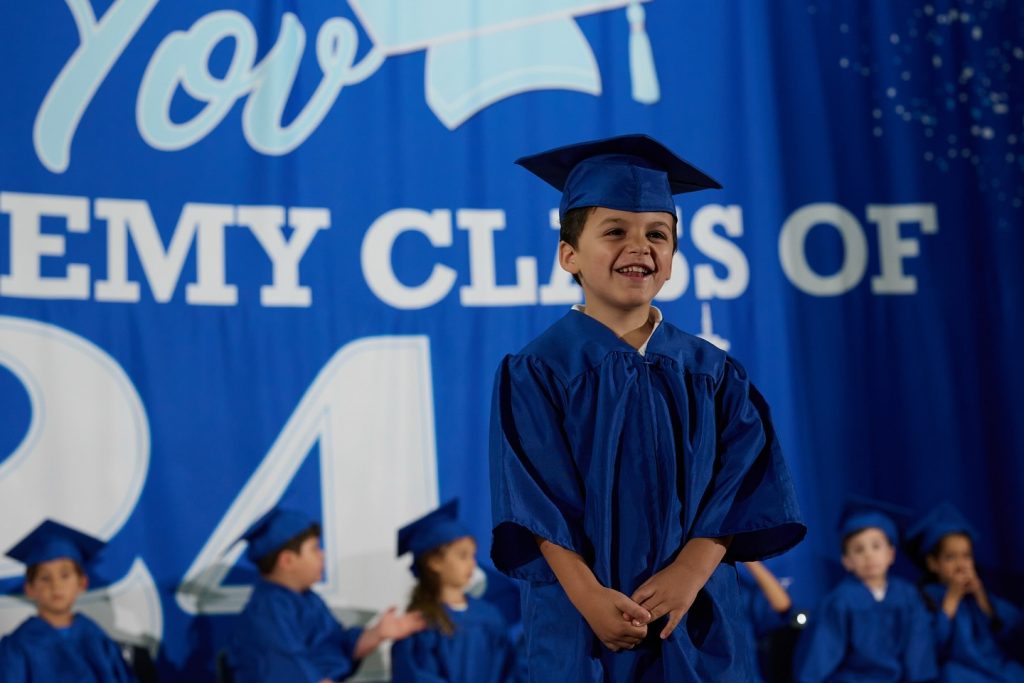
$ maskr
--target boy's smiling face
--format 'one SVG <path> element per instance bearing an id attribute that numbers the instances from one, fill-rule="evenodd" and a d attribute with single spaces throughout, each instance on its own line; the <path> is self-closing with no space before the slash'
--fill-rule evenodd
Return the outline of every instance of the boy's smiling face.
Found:
<path id="1" fill-rule="evenodd" d="M 71 614 L 77 598 L 87 588 L 87 580 L 73 561 L 67 558 L 58 558 L 38 564 L 33 580 L 26 583 L 25 590 L 27 596 L 35 602 L 41 616 L 48 621 L 64 618 Z"/>
<path id="2" fill-rule="evenodd" d="M 559 261 L 564 270 L 579 277 L 584 290 L 588 312 L 596 317 L 605 311 L 624 312 L 649 305 L 671 274 L 673 247 L 674 216 L 661 212 L 631 212 L 597 207 L 589 214 L 576 246 L 563 242 L 559 244 Z"/>

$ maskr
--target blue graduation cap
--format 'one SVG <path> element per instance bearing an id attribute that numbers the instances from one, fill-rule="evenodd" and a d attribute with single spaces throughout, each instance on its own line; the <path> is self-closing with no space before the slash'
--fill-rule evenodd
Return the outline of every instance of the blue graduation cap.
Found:
<path id="1" fill-rule="evenodd" d="M 69 558 L 83 568 L 105 545 L 105 542 L 87 534 L 49 519 L 43 522 L 12 548 L 6 554 L 27 566 L 31 566 L 61 558 Z"/>
<path id="2" fill-rule="evenodd" d="M 416 558 L 440 546 L 458 539 L 472 535 L 468 529 L 458 521 L 458 499 L 453 499 L 431 512 L 399 529 L 397 541 L 397 557 L 409 552 Z"/>
<path id="3" fill-rule="evenodd" d="M 840 516 L 839 527 L 840 537 L 844 540 L 853 534 L 869 528 L 878 528 L 884 533 L 893 546 L 898 546 L 900 538 L 900 529 L 911 515 L 909 510 L 881 501 L 863 497 L 854 496 L 846 500 Z"/>
<path id="4" fill-rule="evenodd" d="M 273 508 L 262 516 L 247 529 L 239 540 L 246 540 L 248 544 L 246 554 L 249 560 L 254 563 L 278 549 L 314 525 L 315 521 L 303 513 L 294 510 L 283 508 Z"/>
<path id="5" fill-rule="evenodd" d="M 977 537 L 976 531 L 961 513 L 951 503 L 943 502 L 914 523 L 908 531 L 906 543 L 908 554 L 920 561 L 933 550 L 943 537 L 952 533 L 962 533 L 973 539 Z"/>
<path id="6" fill-rule="evenodd" d="M 594 95 L 601 94 L 600 71 L 589 42 L 577 24 L 576 17 L 625 7 L 628 24 L 629 60 L 633 99 L 649 105 L 660 100 L 660 91 L 641 0 L 516 0 L 443 0 L 432 2 L 417 0 L 350 0 L 350 4 L 374 44 L 373 51 L 385 57 L 426 49 L 425 92 L 429 106 L 448 129 L 454 129 L 477 112 L 498 101 L 524 92 L 547 89 L 567 89 Z"/>
<path id="7" fill-rule="evenodd" d="M 665 212 L 675 214 L 673 195 L 705 189 L 721 189 L 718 182 L 679 157 L 661 143 L 644 134 L 630 134 L 564 146 L 518 159 L 515 163 L 525 168 L 563 193 L 559 208 L 560 217 L 573 208 L 597 206 L 632 212 Z"/>

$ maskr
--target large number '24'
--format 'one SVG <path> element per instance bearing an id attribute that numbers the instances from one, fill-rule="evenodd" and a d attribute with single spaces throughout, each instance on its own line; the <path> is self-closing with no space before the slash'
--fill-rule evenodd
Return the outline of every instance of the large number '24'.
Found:
<path id="1" fill-rule="evenodd" d="M 344 346 L 323 366 L 253 475 L 230 506 L 184 576 L 176 594 L 177 604 L 190 614 L 237 612 L 247 599 L 249 587 L 224 585 L 224 578 L 244 548 L 233 545 L 245 528 L 278 501 L 313 446 L 319 443 L 326 582 L 318 589 L 333 607 L 375 611 L 391 603 L 408 585 L 408 573 L 393 558 L 393 529 L 436 504 L 437 492 L 432 388 L 428 339 L 418 336 L 360 338 Z M 94 344 L 61 328 L 34 321 L 0 315 L 0 362 L 21 382 L 30 400 L 31 420 L 25 437 L 0 467 L 0 547 L 9 547 L 45 518 L 59 519 L 106 540 L 112 538 L 132 514 L 145 481 L 150 455 L 149 427 L 142 401 L 120 365 Z M 162 614 L 156 586 L 142 558 L 137 558 L 126 576 L 113 585 L 85 596 L 80 606 L 117 636 L 155 648 L 162 636 Z M 5 597 L 0 598 L 0 634 L 9 631 L 33 610 L 22 600 Z M 25 569 L 12 560 L 0 559 L 0 579 L 20 575 Z M 188 493 L 183 491 L 179 501 L 187 506 Z M 175 510 L 166 511 L 170 518 L 181 519 Z"/>

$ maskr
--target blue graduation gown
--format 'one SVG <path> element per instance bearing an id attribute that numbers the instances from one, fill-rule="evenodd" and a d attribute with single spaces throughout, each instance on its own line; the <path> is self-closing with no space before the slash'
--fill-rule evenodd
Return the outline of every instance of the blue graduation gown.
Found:
<path id="1" fill-rule="evenodd" d="M 80 614 L 76 614 L 70 626 L 62 629 L 55 628 L 39 617 L 31 617 L 21 624 L 16 630 L 0 641 L 0 680 L 4 683 L 124 683 L 136 680 L 124 660 L 118 647 L 95 622 Z"/>
<path id="2" fill-rule="evenodd" d="M 995 618 L 991 619 L 983 613 L 973 596 L 964 596 L 952 621 L 940 608 L 947 588 L 940 584 L 930 584 L 923 589 L 938 607 L 933 617 L 933 622 L 941 672 L 940 680 L 958 683 L 991 682 L 1024 683 L 1024 666 L 1010 659 L 1011 645 L 1010 639 L 1024 624 L 1024 615 L 1013 605 L 995 596 L 989 595 Z"/>
<path id="3" fill-rule="evenodd" d="M 527 583 L 523 588 L 524 632 L 528 669 L 533 680 L 563 683 L 615 680 L 652 681 L 748 680 L 752 670 L 751 654 L 742 633 L 742 610 L 734 561 L 760 559 L 781 553 L 797 543 L 805 533 L 790 480 L 764 399 L 750 383 L 741 367 L 718 348 L 663 322 L 651 336 L 644 357 L 601 323 L 578 311 L 571 311 L 518 354 L 505 357 L 498 370 L 492 403 L 490 469 L 494 531 L 492 557 L 498 569 Z M 699 593 L 686 618 L 665 642 L 657 637 L 663 622 L 650 625 L 648 638 L 631 650 L 613 653 L 604 648 L 570 602 L 539 551 L 534 534 L 581 555 L 602 584 L 629 595 L 649 577 L 669 564 L 690 538 L 734 536 L 725 560 Z"/>
<path id="4" fill-rule="evenodd" d="M 269 581 L 260 580 L 255 586 L 251 597 L 240 616 L 228 645 L 228 658 L 234 673 L 234 683 L 319 683 L 322 679 L 341 680 L 353 675 L 360 663 L 353 656 L 356 643 L 362 632 L 362 628 L 344 628 L 333 616 L 320 596 L 310 590 L 299 593 Z"/>
<path id="5" fill-rule="evenodd" d="M 394 644 L 391 653 L 393 683 L 515 683 L 518 679 L 516 651 L 510 638 L 508 625 L 495 607 L 484 601 L 469 597 L 466 610 L 446 610 L 454 625 L 454 633 L 449 636 L 434 628 L 422 631 Z"/>
<path id="6" fill-rule="evenodd" d="M 932 681 L 938 674 L 934 640 L 931 630 L 931 618 L 915 585 L 890 575 L 886 596 L 879 603 L 861 581 L 852 576 L 846 578 L 826 596 L 814 615 L 798 646 L 794 669 L 798 683 L 835 682 L 877 682 Z"/>

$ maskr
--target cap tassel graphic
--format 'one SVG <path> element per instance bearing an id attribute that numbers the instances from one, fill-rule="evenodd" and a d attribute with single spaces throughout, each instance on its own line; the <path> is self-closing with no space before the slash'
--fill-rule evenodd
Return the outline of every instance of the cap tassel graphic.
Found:
<path id="1" fill-rule="evenodd" d="M 629 46 L 629 61 L 632 86 L 632 96 L 634 100 L 644 104 L 652 104 L 658 102 L 660 98 L 660 90 L 649 37 L 645 29 L 645 11 L 641 5 L 640 0 L 636 0 L 627 7 L 627 19 L 630 25 Z"/>

